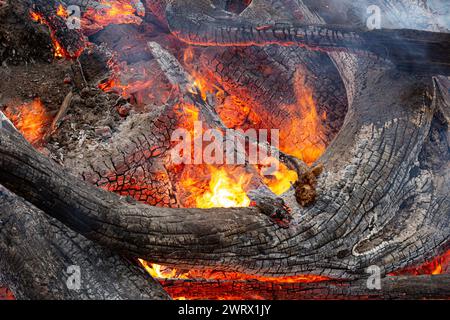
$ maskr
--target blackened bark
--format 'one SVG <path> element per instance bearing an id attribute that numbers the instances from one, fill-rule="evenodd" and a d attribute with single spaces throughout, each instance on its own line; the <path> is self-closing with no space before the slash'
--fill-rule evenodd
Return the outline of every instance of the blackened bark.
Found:
<path id="1" fill-rule="evenodd" d="M 46 25 L 49 27 L 49 31 L 54 39 L 61 45 L 62 49 L 66 52 L 67 58 L 77 58 L 82 52 L 86 46 L 83 35 L 80 29 L 73 28 L 69 28 L 68 22 L 67 18 L 59 16 L 56 14 L 61 3 L 60 1 L 52 0 L 25 0 L 23 2 L 29 10 L 24 10 L 24 15 L 29 15 L 33 12 L 38 14 Z"/>
<path id="2" fill-rule="evenodd" d="M 450 74 L 450 63 L 448 57 L 450 53 L 450 34 L 415 30 L 375 30 L 371 31 L 357 28 L 352 26 L 301 24 L 297 22 L 263 23 L 258 23 L 239 16 L 235 16 L 209 5 L 208 0 L 202 0 L 200 5 L 182 1 L 175 1 L 168 5 L 167 17 L 171 30 L 178 38 L 191 44 L 222 46 L 266 46 L 272 44 L 288 46 L 298 45 L 306 47 L 311 50 L 340 51 L 352 51 L 365 56 L 371 53 L 382 59 L 387 59 L 403 70 L 416 73 L 437 74 L 435 73 Z"/>
<path id="3" fill-rule="evenodd" d="M 276 276 L 309 273 L 323 274 L 339 278 L 360 278 L 368 265 L 378 264 L 384 273 L 427 259 L 444 251 L 448 246 L 449 227 L 448 148 L 429 154 L 424 151 L 429 142 L 438 111 L 443 109 L 436 88 L 436 80 L 394 70 L 390 64 L 367 56 L 362 57 L 345 52 L 331 55 L 341 72 L 349 96 L 349 111 L 343 128 L 322 159 L 325 171 L 319 182 L 318 202 L 309 209 L 298 208 L 292 190 L 283 196 L 293 210 L 294 222 L 288 230 L 281 230 L 255 209 L 214 209 L 210 210 L 153 208 L 101 191 L 78 180 L 35 151 L 20 138 L 7 131 L 0 131 L 0 182 L 82 235 L 120 253 L 180 267 L 213 268 Z M 447 139 L 449 130 L 444 123 L 437 131 Z M 426 164 L 430 156 L 436 165 L 429 168 Z"/>
<path id="4" fill-rule="evenodd" d="M 166 299 L 170 298 L 158 283 L 146 274 L 144 270 L 138 267 L 135 261 L 128 260 L 107 249 L 103 248 L 82 236 L 75 233 L 62 224 L 0 186 L 0 284 L 9 286 L 17 299 L 143 299 Z M 74 266 L 79 267 L 80 275 L 80 288 L 76 287 L 76 282 L 69 281 L 74 271 L 69 268 Z"/>

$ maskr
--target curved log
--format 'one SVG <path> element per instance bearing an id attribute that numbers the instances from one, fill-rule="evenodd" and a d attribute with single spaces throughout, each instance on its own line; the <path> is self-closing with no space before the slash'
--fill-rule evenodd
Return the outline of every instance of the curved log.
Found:
<path id="1" fill-rule="evenodd" d="M 101 247 L 70 230 L 61 223 L 49 217 L 28 203 L 9 192 L 0 186 L 0 283 L 8 286 L 13 290 L 15 298 L 40 300 L 45 299 L 69 300 L 74 299 L 170 299 L 158 282 L 152 279 L 132 261 L 119 256 L 107 249 Z M 67 283 L 71 284 L 70 278 L 73 273 L 72 266 L 79 267 L 80 275 L 80 287 L 71 287 Z"/>
<path id="2" fill-rule="evenodd" d="M 297 207 L 292 191 L 283 197 L 293 209 L 294 223 L 288 230 L 281 230 L 255 209 L 247 208 L 210 210 L 153 208 L 124 199 L 75 179 L 41 155 L 19 137 L 3 130 L 0 142 L 0 182 L 79 233 L 96 242 L 124 253 L 161 263 L 181 267 L 207 267 L 273 276 L 312 273 L 338 277 L 353 277 L 364 272 L 367 266 L 378 263 L 386 273 L 441 252 L 448 239 L 448 184 L 434 185 L 431 172 L 416 168 L 419 153 L 428 134 L 434 112 L 432 100 L 426 100 L 426 83 L 415 77 L 380 67 L 361 85 L 365 87 L 355 95 L 345 126 L 322 160 L 326 171 L 319 181 L 319 200 L 313 208 L 303 209 Z M 380 94 L 394 97 L 387 106 Z"/>
<path id="3" fill-rule="evenodd" d="M 196 1 L 192 3 L 188 1 L 174 1 L 168 4 L 166 15 L 171 31 L 180 39 L 188 43 L 198 45 L 231 46 L 266 46 L 272 44 L 291 46 L 295 45 L 305 47 L 312 50 L 323 50 L 331 52 L 355 51 L 364 56 L 371 53 L 378 57 L 391 61 L 401 69 L 416 73 L 422 72 L 430 74 L 441 73 L 450 75 L 450 63 L 448 59 L 450 51 L 450 34 L 416 30 L 389 29 L 377 30 L 369 30 L 352 26 L 336 25 L 308 24 L 295 21 L 272 21 L 268 23 L 257 23 L 242 16 L 237 16 L 213 6 L 209 0 Z"/>
<path id="4" fill-rule="evenodd" d="M 319 195 L 317 203 L 309 209 L 298 208 L 292 191 L 282 196 L 293 209 L 294 222 L 289 229 L 283 230 L 272 224 L 266 216 L 251 208 L 198 210 L 194 209 L 174 209 L 149 207 L 95 188 L 78 180 L 38 153 L 21 138 L 4 130 L 0 130 L 0 182 L 79 233 L 105 246 L 133 256 L 179 267 L 207 267 L 273 276 L 313 273 L 337 277 L 359 278 L 367 267 L 374 264 L 381 266 L 384 273 L 427 259 L 442 252 L 448 247 L 450 202 L 448 189 L 449 185 L 448 149 L 424 151 L 433 130 L 448 139 L 448 128 L 444 122 L 440 128 L 433 127 L 437 112 L 441 108 L 435 82 L 426 77 L 420 77 L 394 69 L 383 61 L 342 53 L 332 55 L 340 70 L 348 92 L 350 107 L 343 129 L 320 161 L 324 164 L 325 172 L 319 181 Z M 426 166 L 430 157 L 435 162 L 432 167 Z"/>

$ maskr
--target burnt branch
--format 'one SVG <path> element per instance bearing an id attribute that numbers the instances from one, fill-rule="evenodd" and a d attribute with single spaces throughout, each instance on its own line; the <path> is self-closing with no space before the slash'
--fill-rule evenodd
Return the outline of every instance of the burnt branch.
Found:
<path id="1" fill-rule="evenodd" d="M 390 61 L 401 69 L 416 73 L 423 72 L 429 74 L 443 73 L 450 74 L 450 65 L 448 58 L 450 51 L 450 34 L 415 30 L 368 30 L 340 25 L 302 24 L 296 21 L 274 20 L 267 23 L 254 21 L 244 16 L 238 16 L 215 7 L 207 0 L 203 0 L 201 7 L 187 1 L 175 1 L 168 5 L 166 14 L 171 31 L 180 39 L 191 44 L 213 46 L 265 46 L 273 44 L 288 46 L 302 46 L 311 50 L 358 52 L 362 55 L 372 54 L 376 57 Z"/>

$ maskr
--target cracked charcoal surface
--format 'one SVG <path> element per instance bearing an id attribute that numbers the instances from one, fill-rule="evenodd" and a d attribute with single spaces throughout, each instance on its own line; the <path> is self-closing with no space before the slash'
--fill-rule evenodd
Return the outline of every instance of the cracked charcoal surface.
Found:
<path id="1" fill-rule="evenodd" d="M 331 144 L 320 161 L 324 166 L 324 173 L 318 178 L 317 202 L 307 209 L 297 206 L 293 190 L 282 197 L 293 208 L 294 224 L 288 229 L 279 229 L 255 209 L 178 210 L 146 206 L 99 190 L 72 177 L 16 139 L 3 133 L 0 142 L 0 182 L 38 207 L 92 241 L 128 255 L 182 268 L 204 268 L 271 276 L 282 276 L 309 273 L 339 278 L 362 278 L 368 265 L 381 265 L 383 274 L 422 262 L 448 250 L 450 225 L 448 123 L 440 109 L 444 108 L 435 90 L 436 83 L 426 76 L 418 76 L 394 69 L 385 61 L 350 53 L 330 53 L 330 59 L 319 53 L 306 53 L 300 49 L 268 47 L 267 48 L 205 49 L 202 58 L 218 71 L 217 80 L 226 80 L 229 92 L 242 93 L 241 84 L 248 85 L 262 73 L 252 63 L 242 64 L 243 57 L 256 55 L 262 66 L 286 71 L 286 81 L 280 83 L 270 82 L 252 87 L 256 97 L 252 100 L 258 112 L 272 112 L 292 97 L 292 89 L 283 87 L 296 69 L 286 61 L 303 62 L 308 77 L 318 77 L 330 85 L 322 88 L 313 80 L 306 80 L 311 85 L 318 85 L 314 91 L 319 107 L 330 112 L 349 109 L 339 134 L 339 119 L 332 121 L 326 137 Z M 90 183 L 120 194 L 131 195 L 124 187 L 130 182 L 137 186 L 133 196 L 139 200 L 158 206 L 177 207 L 166 168 L 168 144 L 167 137 L 177 119 L 161 106 L 148 113 L 133 115 L 126 120 L 119 120 L 122 129 L 114 132 L 109 146 L 84 153 L 87 157 L 78 161 L 71 157 L 65 162 Z M 320 19 L 301 5 L 298 9 L 309 22 L 322 23 Z M 279 87 L 285 94 L 280 98 L 271 96 L 266 90 L 270 85 Z M 349 292 L 325 290 L 324 297 L 342 294 L 358 294 L 358 289 L 349 288 Z M 332 62 L 336 65 L 343 83 L 339 83 L 337 71 L 323 73 L 321 67 L 332 68 Z M 236 65 L 236 69 L 216 67 L 227 63 Z M 394 16 L 387 16 L 389 23 L 399 25 Z M 349 99 L 342 99 L 344 85 Z M 398 3 L 399 11 L 406 0 Z M 50 193 L 54 202 L 47 201 Z M 313 284 L 310 292 L 317 292 Z M 266 98 L 268 105 L 261 105 Z"/>

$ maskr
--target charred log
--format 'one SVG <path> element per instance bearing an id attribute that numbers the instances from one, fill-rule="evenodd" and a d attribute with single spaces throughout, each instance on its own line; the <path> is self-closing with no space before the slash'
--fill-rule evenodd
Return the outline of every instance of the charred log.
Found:
<path id="1" fill-rule="evenodd" d="M 131 260 L 121 257 L 107 249 L 101 247 L 70 230 L 62 224 L 54 219 L 49 217 L 28 203 L 0 187 L 0 202 L 2 209 L 0 213 L 0 283 L 7 286 L 13 290 L 15 298 L 20 299 L 123 299 L 170 299 L 157 282 L 151 278 Z M 75 278 L 75 272 L 79 272 L 79 278 Z"/>
<path id="2" fill-rule="evenodd" d="M 22 237 L 28 237 L 39 245 L 47 240 L 40 228 L 34 237 L 25 231 L 18 236 L 13 232 L 23 224 L 22 211 L 29 213 L 32 229 L 38 224 L 58 225 L 48 237 L 61 234 L 77 236 L 69 245 L 83 243 L 101 245 L 95 255 L 113 257 L 112 268 L 130 268 L 127 260 L 115 255 L 148 260 L 181 268 L 212 269 L 278 277 L 303 274 L 318 274 L 349 281 L 335 281 L 316 284 L 281 284 L 280 295 L 290 288 L 301 298 L 309 298 L 315 292 L 321 297 L 337 298 L 346 295 L 377 298 L 397 298 L 406 293 L 413 297 L 440 298 L 440 291 L 448 295 L 448 277 L 422 277 L 415 282 L 409 278 L 387 278 L 382 281 L 386 290 L 376 293 L 367 292 L 364 280 L 366 267 L 378 265 L 383 274 L 421 262 L 448 250 L 450 200 L 448 189 L 449 174 L 448 121 L 448 83 L 441 78 L 420 75 L 424 60 L 412 63 L 409 55 L 400 55 L 389 62 L 377 46 L 367 49 L 366 36 L 376 36 L 379 43 L 384 41 L 392 52 L 399 52 L 391 40 L 401 33 L 401 41 L 409 41 L 405 31 L 356 32 L 353 28 L 329 35 L 327 26 L 295 1 L 288 1 L 293 13 L 307 16 L 305 24 L 299 25 L 289 22 L 284 27 L 276 23 L 262 26 L 249 17 L 260 1 L 254 1 L 239 18 L 230 13 L 210 11 L 209 1 L 199 2 L 199 12 L 187 11 L 188 23 L 176 15 L 177 1 L 169 10 L 168 17 L 175 35 L 191 43 L 201 43 L 209 46 L 285 44 L 298 46 L 298 38 L 289 33 L 297 27 L 312 26 L 299 41 L 315 49 L 322 48 L 337 66 L 347 90 L 349 109 L 342 129 L 319 162 L 323 164 L 323 174 L 303 175 L 304 184 L 314 185 L 316 201 L 306 208 L 298 205 L 298 194 L 292 189 L 280 197 L 293 214 L 283 230 L 257 208 L 210 209 L 177 209 L 153 207 L 139 203 L 129 197 L 123 198 L 84 182 L 36 151 L 9 127 L 0 129 L 0 182 L 44 212 L 5 192 L 5 206 L 11 203 L 11 213 L 3 213 L 12 224 L 0 231 L 6 241 L 17 240 L 17 251 L 7 246 L 0 247 L 7 261 L 27 274 L 23 286 L 15 271 L 0 265 L 20 297 L 27 297 L 23 289 L 30 284 L 38 256 L 31 254 L 30 263 L 15 260 L 16 252 L 29 252 Z M 153 165 L 166 166 L 164 155 L 169 149 L 169 135 L 177 122 L 168 105 L 129 119 L 138 121 L 128 123 L 132 140 L 120 142 L 123 132 L 114 137 L 116 151 L 97 158 L 101 164 L 84 163 L 86 171 L 102 181 L 106 173 L 97 169 L 103 166 L 122 179 L 128 174 L 132 179 L 138 166 L 155 181 L 162 180 L 151 171 Z M 162 59 L 154 53 L 167 79 L 182 92 L 174 91 L 180 100 L 187 99 L 204 113 L 204 119 L 213 127 L 225 128 L 213 107 L 194 90 L 187 89 L 191 82 L 182 67 L 164 63 L 175 58 Z M 107 291 L 94 289 L 94 297 L 165 297 L 153 281 L 149 290 L 141 288 L 145 279 L 131 266 L 132 285 L 125 279 L 121 284 L 132 287 L 134 292 L 109 286 L 108 279 L 113 276 L 110 271 L 102 273 Z M 85 263 L 84 250 L 73 252 L 52 240 L 51 248 L 45 255 L 59 271 L 67 261 Z M 435 36 L 444 42 L 444 48 L 435 43 L 437 58 L 432 58 L 431 68 L 443 62 L 442 69 L 448 68 L 441 54 L 448 52 L 446 35 L 423 32 L 425 43 Z M 163 201 L 158 203 L 150 192 L 144 202 L 176 207 L 168 185 L 153 188 L 164 193 Z M 262 52 L 278 63 L 288 50 L 271 48 Z M 55 293 L 44 292 L 45 297 L 75 297 L 58 283 Z M 302 61 L 312 69 L 318 68 L 321 60 L 306 55 Z M 39 283 L 48 284 L 65 278 L 52 272 Z M 69 254 L 68 260 L 53 254 L 54 248 Z M 191 28 L 191 21 L 204 23 L 200 32 Z M 274 18 L 281 16 L 275 8 L 268 6 Z M 39 297 L 38 289 L 33 288 L 28 296 Z M 86 263 L 88 269 L 97 274 L 96 266 Z M 240 67 L 240 71 L 247 75 L 252 68 Z M 415 34 L 411 44 L 421 48 Z M 243 283 L 242 287 L 251 292 L 251 283 Z M 164 23 L 160 7 L 154 10 Z M 264 291 L 269 284 L 257 284 Z M 226 288 L 242 285 L 225 283 Z M 230 33 L 221 33 L 225 24 Z M 257 51 L 249 48 L 243 55 Z M 175 282 L 173 289 L 182 292 Z M 327 31 L 322 34 L 313 33 L 317 30 Z M 205 282 L 205 288 L 211 288 L 212 284 Z M 242 16 L 248 24 L 241 25 Z M 82 297 L 91 297 L 82 291 Z M 259 34 L 258 42 L 252 38 Z"/>
<path id="3" fill-rule="evenodd" d="M 61 2 L 53 0 L 48 1 L 46 0 L 26 0 L 25 3 L 31 10 L 30 12 L 24 12 L 31 15 L 33 19 L 48 26 L 52 38 L 58 48 L 56 48 L 55 54 L 59 54 L 69 58 L 76 58 L 81 54 L 85 47 L 84 37 L 79 29 L 75 28 L 69 28 L 69 26 L 66 19 L 56 14 L 61 3 Z M 62 52 L 58 52 L 59 49 Z"/>
<path id="4" fill-rule="evenodd" d="M 366 279 L 351 282 L 343 281 L 325 281 L 313 283 L 276 283 L 252 281 L 200 281 L 178 280 L 166 280 L 162 282 L 169 294 L 174 297 L 187 297 L 191 299 L 203 299 L 207 297 L 211 299 L 232 299 L 236 297 L 249 300 L 315 300 L 319 299 L 326 300 L 374 300 L 437 299 L 447 299 L 450 293 L 448 287 L 444 287 L 440 284 L 450 282 L 449 275 L 431 276 L 387 277 L 382 279 L 379 290 L 368 288 Z"/>
<path id="5" fill-rule="evenodd" d="M 349 138 L 351 127 L 345 127 L 324 159 L 324 175 L 321 188 L 330 188 L 330 192 L 321 190 L 319 200 L 314 207 L 304 211 L 295 207 L 293 194 L 285 195 L 286 203 L 294 209 L 295 224 L 283 232 L 255 209 L 215 209 L 211 210 L 154 208 L 125 200 L 77 180 L 37 153 L 20 138 L 3 131 L 1 142 L 1 183 L 88 238 L 118 251 L 161 263 L 186 267 L 210 267 L 273 275 L 293 275 L 304 272 L 310 272 L 340 277 L 347 276 L 351 277 L 364 272 L 365 267 L 379 263 L 388 272 L 423 258 L 426 252 L 438 252 L 445 247 L 448 234 L 446 216 L 437 214 L 448 209 L 448 194 L 444 191 L 447 185 L 435 186 L 434 195 L 422 212 L 414 203 L 419 191 L 428 193 L 433 179 L 417 174 L 411 175 L 411 170 L 429 130 L 433 114 L 428 105 L 422 105 L 424 91 L 417 89 L 417 79 L 405 77 L 396 84 L 410 88 L 401 99 L 418 99 L 405 108 L 400 99 L 398 107 L 390 106 L 392 112 L 397 109 L 396 125 L 390 125 L 392 120 L 384 119 L 382 129 L 365 125 L 364 121 L 351 122 L 361 124 L 362 140 Z M 361 201 L 358 191 L 351 187 L 347 192 L 341 187 L 342 181 L 333 179 L 333 175 L 342 176 L 341 169 L 350 170 L 353 166 L 343 165 L 343 161 L 352 161 L 347 150 L 353 149 L 359 163 L 354 170 L 388 175 L 377 180 L 385 193 L 375 194 L 361 204 L 349 207 L 356 200 Z M 414 201 L 382 215 L 373 216 L 379 209 L 366 210 L 364 205 L 366 201 L 382 204 L 386 201 L 400 203 L 408 198 Z M 391 156 L 386 158 L 391 165 L 374 170 L 370 154 L 379 159 L 379 139 L 392 145 Z M 346 198 L 346 205 L 334 212 L 322 210 L 337 201 L 333 187 L 341 191 L 342 199 Z M 418 218 L 429 227 L 402 230 L 394 228 Z M 372 109 L 357 115 L 373 119 L 385 113 Z M 361 142 L 376 144 L 376 148 L 363 157 Z M 420 257 L 416 251 L 404 256 L 418 240 L 424 251 Z M 424 185 L 418 189 L 405 188 L 410 194 L 401 191 L 411 183 Z M 379 81 L 397 92 L 401 90 L 387 81 Z M 374 180 L 370 178 L 361 182 L 362 189 L 367 184 L 373 185 Z M 408 136 L 411 142 L 406 145 L 401 136 Z M 279 271 L 278 263 L 286 263 L 286 267 Z M 396 248 L 396 258 L 392 259 L 392 248 Z M 306 255 L 291 256 L 299 250 Z M 322 219 L 328 220 L 331 213 L 333 218 L 324 225 Z M 270 260 L 262 261 L 261 252 Z M 348 182 L 355 186 L 355 180 L 351 177 Z M 344 222 L 349 218 L 358 224 Z M 367 142 L 368 133 L 374 138 Z M 405 185 L 398 185 L 397 181 L 404 181 Z M 348 253 L 334 256 L 340 251 Z M 398 130 L 405 133 L 398 137 Z M 410 231 L 417 236 L 410 238 Z M 328 252 L 327 246 L 335 247 Z M 398 210 L 405 212 L 399 216 Z M 398 177 L 392 180 L 392 174 Z M 434 226 L 431 233 L 430 224 Z"/>
<path id="6" fill-rule="evenodd" d="M 375 30 L 371 31 L 344 26 L 301 24 L 297 22 L 275 21 L 268 24 L 257 23 L 211 6 L 209 0 L 203 0 L 199 9 L 194 12 L 188 9 L 196 6 L 185 1 L 169 4 L 166 15 L 172 32 L 179 38 L 188 43 L 200 45 L 231 46 L 266 46 L 270 44 L 287 45 L 297 45 L 314 50 L 339 51 L 355 51 L 363 55 L 367 51 L 379 58 L 389 60 L 402 70 L 418 73 L 434 74 L 439 73 L 450 74 L 450 67 L 448 59 L 450 48 L 450 35 L 446 33 L 438 33 L 414 30 Z"/>

